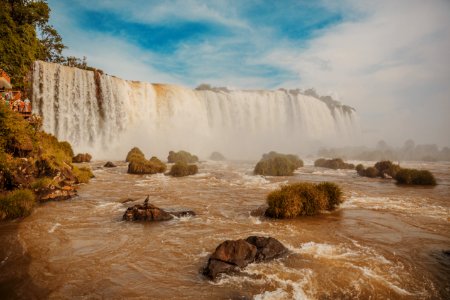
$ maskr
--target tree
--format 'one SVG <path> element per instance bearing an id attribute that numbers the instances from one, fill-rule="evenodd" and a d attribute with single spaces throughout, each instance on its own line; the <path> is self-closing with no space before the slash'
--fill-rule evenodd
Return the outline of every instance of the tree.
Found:
<path id="1" fill-rule="evenodd" d="M 0 67 L 8 73 L 14 86 L 20 89 L 24 87 L 25 77 L 34 61 L 39 59 L 52 62 L 61 62 L 63 59 L 61 52 L 65 47 L 60 36 L 54 28 L 48 24 L 50 9 L 46 1 L 42 0 L 0 0 Z M 41 34 L 39 38 L 37 33 Z"/>
<path id="2" fill-rule="evenodd" d="M 53 26 L 46 24 L 40 27 L 40 42 L 43 47 L 42 59 L 49 62 L 61 63 L 65 61 L 61 51 L 67 47 L 62 43 L 62 38 Z"/>

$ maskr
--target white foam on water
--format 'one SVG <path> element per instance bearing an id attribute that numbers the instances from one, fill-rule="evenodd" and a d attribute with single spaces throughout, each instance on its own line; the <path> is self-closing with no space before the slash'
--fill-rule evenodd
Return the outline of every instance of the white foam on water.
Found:
<path id="1" fill-rule="evenodd" d="M 260 217 L 250 216 L 249 215 L 249 219 L 252 224 L 258 225 L 262 224 Z"/>
<path id="2" fill-rule="evenodd" d="M 277 289 L 273 291 L 266 291 L 260 294 L 255 295 L 253 298 L 255 300 L 280 300 L 287 299 L 289 298 L 289 294 L 282 289 L 280 288 Z"/>
<path id="3" fill-rule="evenodd" d="M 341 206 L 341 208 L 361 208 L 386 211 L 394 211 L 413 216 L 425 216 L 446 221 L 450 215 L 450 207 L 445 207 L 437 205 L 432 205 L 428 203 L 427 199 L 423 198 L 399 197 L 372 197 L 357 195 L 351 195 Z"/>
<path id="4" fill-rule="evenodd" d="M 415 295 L 414 294 L 404 289 L 403 289 L 396 285 L 392 283 L 390 279 L 388 279 L 381 275 L 377 274 L 372 270 L 366 267 L 358 267 L 356 266 L 357 269 L 361 270 L 363 274 L 367 277 L 369 277 L 379 282 L 385 286 L 389 288 L 395 292 L 400 295 L 407 296 Z"/>
<path id="5" fill-rule="evenodd" d="M 57 228 L 61 226 L 61 224 L 59 223 L 55 223 L 48 231 L 48 233 L 53 233 Z"/>

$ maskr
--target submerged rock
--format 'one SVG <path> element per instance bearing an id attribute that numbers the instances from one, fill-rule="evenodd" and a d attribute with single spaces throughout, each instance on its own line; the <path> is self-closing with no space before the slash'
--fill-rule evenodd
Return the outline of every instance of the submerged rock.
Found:
<path id="1" fill-rule="evenodd" d="M 279 241 L 271 237 L 250 236 L 245 240 L 241 239 L 237 240 L 228 240 L 222 243 L 218 246 L 210 257 L 206 266 L 203 271 L 203 275 L 211 279 L 216 279 L 219 274 L 224 273 L 228 274 L 235 272 L 251 263 L 267 261 L 280 257 L 288 251 Z"/>
<path id="2" fill-rule="evenodd" d="M 106 162 L 108 163 L 105 163 L 104 167 L 113 168 L 111 167 L 116 167 L 116 165 L 110 161 Z"/>
<path id="3" fill-rule="evenodd" d="M 173 219 L 175 217 L 192 216 L 196 216 L 195 212 L 191 211 L 168 212 L 149 203 L 148 202 L 148 196 L 143 204 L 138 204 L 128 208 L 123 216 L 123 220 L 130 221 L 164 221 Z"/>

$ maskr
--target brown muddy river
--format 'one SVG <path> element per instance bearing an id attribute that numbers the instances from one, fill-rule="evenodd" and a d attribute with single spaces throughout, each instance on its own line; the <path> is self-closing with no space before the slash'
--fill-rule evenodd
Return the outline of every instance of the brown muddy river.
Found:
<path id="1" fill-rule="evenodd" d="M 0 298 L 43 299 L 124 299 L 332 299 L 450 299 L 450 252 L 450 230 L 450 163 L 403 163 L 404 167 L 416 167 L 430 169 L 439 181 L 435 188 L 399 187 L 389 180 L 361 178 L 352 170 L 331 170 L 313 167 L 310 161 L 292 177 L 263 177 L 251 175 L 254 162 L 204 162 L 199 165 L 199 174 L 181 179 L 161 175 L 142 176 L 126 174 L 126 163 L 118 163 L 119 167 L 110 169 L 102 168 L 103 162 L 91 163 L 96 177 L 89 184 L 80 186 L 77 197 L 67 201 L 47 203 L 39 206 L 32 215 L 21 221 L 4 222 L 0 224 Z M 261 216 L 267 193 L 284 183 L 295 181 L 335 181 L 343 187 L 346 201 L 338 210 L 315 217 L 308 217 L 291 220 L 272 220 Z M 210 282 L 199 273 L 209 255 L 223 240 L 245 238 L 250 235 L 272 236 L 290 248 L 290 255 L 268 263 L 248 265 L 239 275 L 225 276 L 215 282 Z M 197 216 L 156 223 L 134 223 L 122 221 L 122 215 L 131 203 L 122 204 L 121 200 L 129 198 L 141 201 L 150 194 L 150 203 L 169 210 L 189 209 L 197 212 Z"/>

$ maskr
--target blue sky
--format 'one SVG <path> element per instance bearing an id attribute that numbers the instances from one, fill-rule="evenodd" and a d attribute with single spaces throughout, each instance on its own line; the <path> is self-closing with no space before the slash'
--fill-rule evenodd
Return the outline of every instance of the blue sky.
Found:
<path id="1" fill-rule="evenodd" d="M 390 143 L 412 137 L 418 141 L 450 145 L 450 137 L 445 133 L 450 127 L 450 55 L 450 1 L 444 0 L 378 0 L 261 1 L 247 0 L 211 1 L 189 0 L 180 1 L 68 0 L 64 1 L 50 0 L 51 19 L 68 47 L 66 55 L 87 56 L 90 65 L 103 69 L 109 74 L 126 79 L 179 84 L 194 87 L 201 83 L 238 88 L 315 88 L 322 94 L 331 94 L 357 109 L 367 141 L 383 137 Z"/>

